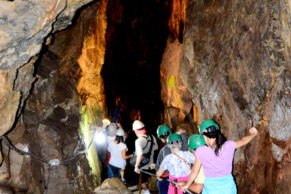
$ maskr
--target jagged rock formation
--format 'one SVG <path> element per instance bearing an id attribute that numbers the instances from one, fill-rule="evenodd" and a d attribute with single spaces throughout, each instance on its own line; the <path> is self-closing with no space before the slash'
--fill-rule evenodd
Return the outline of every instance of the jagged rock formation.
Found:
<path id="1" fill-rule="evenodd" d="M 46 1 L 0 1 L 0 38 L 0 70 L 1 78 L 0 84 L 1 92 L 0 115 L 5 114 L 0 121 L 0 133 L 1 135 L 8 131 L 13 125 L 17 110 L 19 115 L 22 107 L 28 95 L 31 85 L 34 81 L 33 75 L 33 64 L 37 56 L 46 40 L 50 40 L 48 37 L 49 33 L 63 29 L 69 25 L 77 9 L 93 0 L 78 1 L 54 0 L 48 0 Z M 15 87 L 15 80 L 25 77 L 25 83 L 16 87 Z M 12 111 L 7 111 L 8 109 Z"/>
<path id="2" fill-rule="evenodd" d="M 83 96 L 82 100 L 85 104 L 90 95 L 84 94 L 82 87 L 77 85 L 78 81 L 84 74 L 84 66 L 80 71 L 76 58 L 73 64 L 69 62 L 71 56 L 62 58 L 58 55 L 72 54 L 74 58 L 82 55 L 81 63 L 88 53 L 96 52 L 96 50 L 90 51 L 91 47 L 86 45 L 90 40 L 92 34 L 101 29 L 96 27 L 101 21 L 106 12 L 106 0 L 101 3 L 102 11 L 98 10 L 100 2 L 93 3 L 90 11 L 84 11 L 77 28 L 82 27 L 85 33 L 73 32 L 80 36 L 76 39 L 70 38 L 70 40 L 78 42 L 76 52 L 67 53 L 69 47 L 59 49 L 57 42 L 55 48 L 46 48 L 43 43 L 50 44 L 58 38 L 52 38 L 50 33 L 62 30 L 69 25 L 77 9 L 90 2 L 89 0 L 82 1 L 60 0 L 58 1 L 0 1 L 0 92 L 0 131 L 1 135 L 7 133 L 12 143 L 19 149 L 32 152 L 46 160 L 57 159 L 62 161 L 71 157 L 79 150 L 83 150 L 85 145 L 79 134 L 81 115 L 81 108 L 79 96 L 82 90 Z M 10 150 L 2 144 L 3 153 L 2 157 L 3 161 L 0 170 L 1 180 L 3 191 L 34 193 L 72 193 L 76 192 L 89 193 L 100 183 L 100 171 L 97 157 L 89 159 L 90 167 L 84 154 L 63 165 L 57 166 L 51 166 L 28 156 L 22 156 L 15 152 Z M 93 103 L 93 108 L 99 108 L 100 115 L 104 109 L 102 99 L 97 104 L 90 101 L 87 107 L 92 113 L 92 109 L 89 105 Z M 105 44 L 101 42 L 101 47 L 99 59 L 104 55 Z M 64 46 L 72 45 L 77 42 L 69 44 L 69 40 L 62 37 Z M 48 51 L 38 58 L 38 54 L 42 48 Z M 81 20 L 92 22 L 95 27 L 87 23 L 83 27 Z M 105 28 L 98 36 L 105 38 Z M 96 150 L 90 149 L 91 154 L 96 154 Z M 93 27 L 95 31 L 85 30 Z M 99 82 L 100 87 L 102 91 L 102 82 Z M 30 100 L 26 101 L 30 93 Z M 89 20 L 90 16 L 95 23 Z M 71 71 L 65 70 L 67 67 Z"/>
<path id="3" fill-rule="evenodd" d="M 13 125 L 17 110 L 19 115 L 21 110 L 31 88 L 31 85 L 34 81 L 33 73 L 34 71 L 33 65 L 36 58 L 35 56 L 39 53 L 48 36 L 51 32 L 63 29 L 69 25 L 74 14 L 77 9 L 91 1 L 92 0 L 78 0 L 74 1 L 58 0 L 28 1 L 18 1 L 0 1 L 0 70 L 0 86 L 1 90 L 0 99 L 0 115 L 2 119 L 0 121 L 0 135 L 5 134 Z M 15 87 L 15 82 L 20 79 L 22 83 Z"/>
<path id="4" fill-rule="evenodd" d="M 289 1 L 214 1 L 202 1 L 190 0 L 187 5 L 184 34 L 181 40 L 181 34 L 173 33 L 181 30 L 176 30 L 177 25 L 169 25 L 175 26 L 166 48 L 161 66 L 161 77 L 163 100 L 166 105 L 165 113 L 175 115 L 167 121 L 173 125 L 173 118 L 179 121 L 189 120 L 190 115 L 190 121 L 214 118 L 221 124 L 223 133 L 230 139 L 238 139 L 247 133 L 247 129 L 252 125 L 257 126 L 260 135 L 249 145 L 236 152 L 234 173 L 240 193 L 290 193 L 290 178 L 291 124 L 291 89 L 290 54 L 291 14 Z M 176 12 L 183 23 L 184 10 Z M 181 8 L 184 2 L 180 1 Z M 192 114 L 196 111 L 196 115 Z"/>

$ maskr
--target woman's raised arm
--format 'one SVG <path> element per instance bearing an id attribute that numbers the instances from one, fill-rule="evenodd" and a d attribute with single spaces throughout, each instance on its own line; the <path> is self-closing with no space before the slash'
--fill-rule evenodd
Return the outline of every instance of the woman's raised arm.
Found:
<path id="1" fill-rule="evenodd" d="M 248 135 L 239 140 L 235 141 L 236 147 L 237 148 L 238 148 L 247 144 L 254 138 L 257 134 L 258 133 L 256 128 L 254 127 L 250 128 L 249 131 L 250 135 Z"/>

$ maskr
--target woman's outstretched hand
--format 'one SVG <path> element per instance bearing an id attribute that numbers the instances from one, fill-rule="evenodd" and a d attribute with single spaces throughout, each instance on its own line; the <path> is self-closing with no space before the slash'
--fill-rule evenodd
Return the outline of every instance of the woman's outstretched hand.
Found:
<path id="1" fill-rule="evenodd" d="M 252 135 L 256 136 L 258 132 L 256 128 L 254 127 L 253 127 L 249 129 L 249 133 Z"/>
<path id="2" fill-rule="evenodd" d="M 187 189 L 188 191 L 189 185 L 185 184 L 185 182 L 179 182 L 175 185 L 180 188 L 182 188 L 180 189 L 184 192 L 186 192 Z"/>
<path id="3" fill-rule="evenodd" d="M 249 131 L 250 135 L 248 135 L 237 141 L 235 141 L 236 147 L 237 148 L 238 148 L 247 144 L 255 137 L 258 133 L 257 129 L 254 127 L 250 128 Z"/>

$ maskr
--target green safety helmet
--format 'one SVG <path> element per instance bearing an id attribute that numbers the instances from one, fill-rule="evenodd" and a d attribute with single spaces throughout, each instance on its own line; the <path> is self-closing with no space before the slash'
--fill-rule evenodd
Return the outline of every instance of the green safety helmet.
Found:
<path id="1" fill-rule="evenodd" d="M 169 135 L 167 140 L 167 144 L 168 143 L 175 140 L 182 142 L 182 139 L 180 135 L 175 133 L 170 135 Z"/>
<path id="2" fill-rule="evenodd" d="M 198 148 L 198 147 L 206 144 L 204 139 L 202 135 L 195 134 L 191 136 L 190 137 L 188 141 L 188 146 L 189 150 L 192 150 Z"/>
<path id="3" fill-rule="evenodd" d="M 214 120 L 211 119 L 207 120 L 206 120 L 201 123 L 199 131 L 201 135 L 207 128 L 214 127 L 215 130 L 220 130 L 220 127 L 219 126 Z"/>
<path id="4" fill-rule="evenodd" d="M 161 136 L 171 132 L 171 128 L 167 125 L 165 124 L 161 124 L 163 125 L 159 125 L 157 129 L 157 135 L 159 139 Z"/>

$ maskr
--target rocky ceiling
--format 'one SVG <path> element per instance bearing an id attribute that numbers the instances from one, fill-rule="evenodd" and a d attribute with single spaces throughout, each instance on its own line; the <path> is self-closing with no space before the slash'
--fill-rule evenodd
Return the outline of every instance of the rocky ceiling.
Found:
<path id="1" fill-rule="evenodd" d="M 142 1 L 141 5 L 129 0 L 99 1 L 79 0 L 0 0 L 0 131 L 2 139 L 1 150 L 0 187 L 1 193 L 90 193 L 101 181 L 100 168 L 95 150 L 91 149 L 87 155 L 77 154 L 87 146 L 90 139 L 90 125 L 99 125 L 101 119 L 105 116 L 113 117 L 112 113 L 115 107 L 115 99 L 121 98 L 121 105 L 129 107 L 122 116 L 129 123 L 133 118 L 141 116 L 148 123 L 153 120 L 152 128 L 163 121 L 175 129 L 179 124 L 187 129 L 189 133 L 195 132 L 200 122 L 207 118 L 214 118 L 219 122 L 225 135 L 230 139 L 240 139 L 251 125 L 258 127 L 259 135 L 251 144 L 237 151 L 234 163 L 234 171 L 239 193 L 289 193 L 291 178 L 291 65 L 290 61 L 291 45 L 291 2 L 286 0 L 273 1 L 253 0 L 243 1 L 181 0 L 161 1 L 163 0 Z M 32 152 L 46 161 L 42 162 L 33 156 L 22 156 L 14 151 L 5 138 L 6 136 L 17 149 Z M 50 165 L 45 163 L 54 159 L 61 161 L 61 165 Z M 150 96 L 143 97 L 146 92 L 152 92 Z M 136 87 L 143 89 L 140 94 Z M 131 80 L 132 76 L 141 80 Z M 112 74 L 116 81 L 112 81 Z"/>

